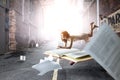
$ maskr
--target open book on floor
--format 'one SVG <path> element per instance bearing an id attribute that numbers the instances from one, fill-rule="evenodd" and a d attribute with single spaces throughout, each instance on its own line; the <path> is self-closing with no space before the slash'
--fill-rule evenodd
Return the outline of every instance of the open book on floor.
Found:
<path id="1" fill-rule="evenodd" d="M 84 51 L 76 48 L 72 48 L 70 49 L 56 49 L 47 51 L 46 50 L 44 54 L 51 55 L 56 57 L 60 57 L 66 59 L 76 62 L 80 61 L 80 59 L 83 59 L 87 57 L 91 57 Z"/>

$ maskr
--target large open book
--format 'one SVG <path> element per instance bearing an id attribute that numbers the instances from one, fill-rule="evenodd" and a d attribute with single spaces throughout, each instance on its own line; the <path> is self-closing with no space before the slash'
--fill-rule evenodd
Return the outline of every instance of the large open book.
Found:
<path id="1" fill-rule="evenodd" d="M 120 39 L 117 35 L 112 29 L 112 28 L 107 25 L 108 24 L 104 24 L 101 26 L 100 27 L 98 31 L 93 37 L 89 43 L 85 46 L 84 50 L 90 54 L 90 56 L 91 56 L 105 69 L 106 69 L 107 72 L 116 80 L 120 80 Z"/>
<path id="2" fill-rule="evenodd" d="M 57 57 L 59 57 L 67 59 L 72 61 L 77 62 L 81 59 L 84 59 L 86 56 L 88 60 L 88 56 L 90 58 L 89 54 L 88 54 L 84 51 L 82 49 L 82 51 L 76 48 L 72 48 L 70 49 L 56 49 L 47 51 L 46 50 L 44 54 L 51 55 Z"/>

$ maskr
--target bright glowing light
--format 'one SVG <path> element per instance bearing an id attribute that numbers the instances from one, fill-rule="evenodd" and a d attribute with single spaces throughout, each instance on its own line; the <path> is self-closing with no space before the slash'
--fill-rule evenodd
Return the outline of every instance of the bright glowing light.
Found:
<path id="1" fill-rule="evenodd" d="M 36 43 L 36 47 L 39 47 L 39 45 L 40 44 Z"/>
<path id="2" fill-rule="evenodd" d="M 69 34 L 78 34 L 83 33 L 83 25 L 82 22 L 83 24 L 82 20 L 83 22 L 82 18 L 83 19 L 81 15 L 83 14 L 78 10 L 81 10 L 80 7 L 83 8 L 82 5 L 82 0 L 81 0 L 81 4 L 78 4 L 78 5 L 74 3 L 70 2 L 72 0 L 55 0 L 54 4 L 49 6 L 45 6 L 44 9 L 44 24 L 43 33 L 45 37 L 46 35 L 48 39 L 54 38 L 58 38 L 56 37 L 61 34 L 59 33 L 64 30 L 68 30 L 67 31 L 71 33 Z M 82 6 L 77 6 L 80 5 Z"/>

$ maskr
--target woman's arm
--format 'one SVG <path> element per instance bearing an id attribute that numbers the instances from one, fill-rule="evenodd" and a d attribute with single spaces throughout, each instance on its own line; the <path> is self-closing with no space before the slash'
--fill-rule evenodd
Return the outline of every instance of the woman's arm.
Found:
<path id="1" fill-rule="evenodd" d="M 73 37 L 72 39 L 71 37 L 70 42 L 69 48 L 72 48 L 73 42 Z"/>
<path id="2" fill-rule="evenodd" d="M 70 40 L 70 44 L 68 48 L 67 46 L 67 42 L 63 42 L 65 43 L 64 46 L 58 46 L 58 48 L 68 49 L 72 48 L 73 43 L 73 39 L 71 37 Z"/>
<path id="3" fill-rule="evenodd" d="M 64 43 L 64 46 L 58 46 L 58 49 L 62 48 L 63 49 L 70 49 L 70 47 L 67 47 L 67 43 Z"/>

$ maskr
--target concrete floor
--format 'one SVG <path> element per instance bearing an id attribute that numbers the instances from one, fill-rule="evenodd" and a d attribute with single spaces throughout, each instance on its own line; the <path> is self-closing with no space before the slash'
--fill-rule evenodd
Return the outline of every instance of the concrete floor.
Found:
<path id="1" fill-rule="evenodd" d="M 38 63 L 40 59 L 43 59 L 46 55 L 43 54 L 44 51 L 55 48 L 53 47 L 49 47 L 52 45 L 49 45 L 49 46 L 45 44 L 38 48 L 25 49 L 24 51 L 19 51 L 15 53 L 2 55 L 0 57 L 0 80 L 53 80 L 53 77 L 53 71 L 51 71 L 42 76 L 38 76 L 37 74 L 39 73 L 38 71 L 30 67 L 34 66 L 33 65 Z M 114 80 L 98 63 L 94 60 L 93 59 L 88 61 L 80 62 L 71 66 L 70 64 L 69 66 L 69 61 L 61 59 L 60 61 L 60 65 L 64 68 L 60 70 L 58 70 L 58 75 L 56 79 L 54 79 L 55 80 Z M 19 61 L 20 55 L 26 55 L 26 61 L 24 62 Z"/>

